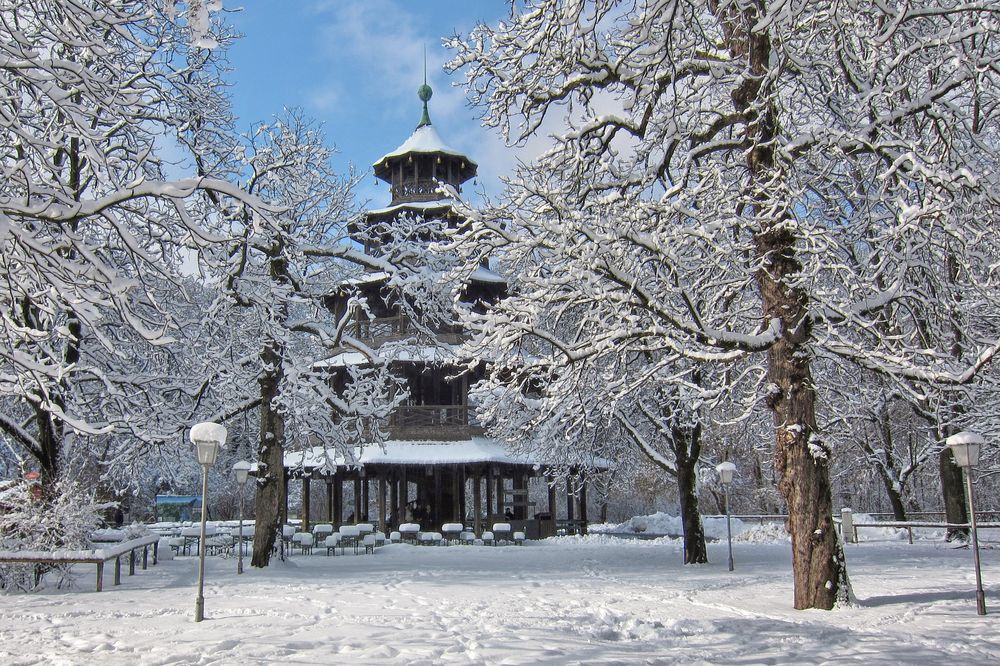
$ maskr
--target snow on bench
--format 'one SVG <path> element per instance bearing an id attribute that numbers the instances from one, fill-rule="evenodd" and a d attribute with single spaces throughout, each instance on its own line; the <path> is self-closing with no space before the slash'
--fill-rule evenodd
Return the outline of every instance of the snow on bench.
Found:
<path id="1" fill-rule="evenodd" d="M 135 551 L 143 549 L 142 570 L 147 568 L 149 546 L 153 546 L 153 564 L 157 564 L 158 547 L 160 536 L 154 535 L 137 538 L 114 545 L 91 550 L 72 550 L 38 551 L 27 550 L 11 551 L 0 551 L 0 563 L 57 564 L 95 564 L 97 568 L 96 592 L 103 591 L 104 563 L 111 559 L 115 559 L 115 568 L 114 585 L 120 585 L 121 556 L 129 554 L 129 575 L 135 575 Z M 36 569 L 35 576 L 37 582 L 40 577 L 40 572 Z"/>

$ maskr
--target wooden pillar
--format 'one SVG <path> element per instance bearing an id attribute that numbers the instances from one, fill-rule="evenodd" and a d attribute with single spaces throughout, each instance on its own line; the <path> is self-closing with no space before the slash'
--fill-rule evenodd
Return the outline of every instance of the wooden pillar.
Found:
<path id="1" fill-rule="evenodd" d="M 512 482 L 512 489 L 516 492 L 512 495 L 513 513 L 515 519 L 524 521 L 527 517 L 527 476 L 521 473 L 515 473 Z"/>
<path id="2" fill-rule="evenodd" d="M 496 513 L 501 520 L 503 520 L 505 512 L 504 480 L 502 472 L 501 472 L 496 479 Z"/>
<path id="3" fill-rule="evenodd" d="M 356 476 L 354 480 L 353 487 L 354 511 L 354 524 L 362 522 L 361 513 L 361 502 L 362 498 L 361 485 L 361 480 L 360 476 Z"/>
<path id="4" fill-rule="evenodd" d="M 363 508 L 359 515 L 364 522 L 369 522 L 370 495 L 369 480 L 366 475 L 362 482 L 362 502 Z"/>
<path id="5" fill-rule="evenodd" d="M 333 506 L 333 478 L 328 476 L 326 479 L 326 485 L 327 519 L 330 524 L 334 523 L 333 513 L 334 515 Z"/>
<path id="6" fill-rule="evenodd" d="M 574 508 L 573 481 L 571 476 L 566 476 L 566 500 L 567 520 L 571 521 L 574 520 L 575 513 Z"/>
<path id="7" fill-rule="evenodd" d="M 557 512 L 557 504 L 556 491 L 554 483 L 554 478 L 549 474 L 546 478 L 546 482 L 548 485 L 548 510 L 551 520 L 555 520 Z"/>
<path id="8" fill-rule="evenodd" d="M 302 479 L 302 531 L 306 532 L 310 531 L 309 515 L 310 503 L 310 475 L 307 473 Z"/>
<path id="9" fill-rule="evenodd" d="M 339 471 L 335 473 L 333 486 L 334 496 L 334 503 L 333 524 L 338 528 L 343 522 L 343 474 Z"/>
<path id="10" fill-rule="evenodd" d="M 399 512 L 400 501 L 399 500 L 399 481 L 398 476 L 394 470 L 389 476 L 389 482 L 390 498 L 389 505 L 391 513 L 391 520 L 392 524 L 390 528 L 398 526 L 401 522 L 401 515 Z"/>
<path id="11" fill-rule="evenodd" d="M 475 535 L 478 539 L 482 535 L 481 500 L 481 474 L 478 470 L 474 475 L 473 479 L 474 511 L 474 524 L 473 526 Z"/>
<path id="12" fill-rule="evenodd" d="M 409 501 L 409 490 L 406 467 L 402 467 L 401 470 L 400 486 L 399 491 L 399 518 L 397 523 L 403 523 L 407 522 L 406 512 Z"/>
<path id="13" fill-rule="evenodd" d="M 579 500 L 580 506 L 579 515 L 582 522 L 581 529 L 581 534 L 586 534 L 588 517 L 587 510 L 587 480 L 581 475 L 579 494 Z"/>
<path id="14" fill-rule="evenodd" d="M 290 476 L 287 469 L 283 472 L 284 478 L 284 494 L 282 506 L 281 523 L 283 525 L 288 523 L 288 492 Z M 280 526 L 279 531 L 280 533 Z"/>
<path id="15" fill-rule="evenodd" d="M 378 476 L 378 496 L 377 500 L 378 508 L 378 529 L 384 533 L 388 533 L 388 529 L 386 517 L 386 481 L 385 474 L 383 473 Z"/>
<path id="16" fill-rule="evenodd" d="M 451 510 L 454 522 L 463 522 L 464 518 L 461 506 L 461 489 L 462 483 L 461 466 L 455 466 L 452 471 L 453 472 L 452 481 L 452 505 Z"/>
<path id="17" fill-rule="evenodd" d="M 440 528 L 444 511 L 442 493 L 442 487 L 440 469 L 436 464 L 433 468 L 433 505 L 430 512 L 430 518 L 431 526 L 434 526 L 435 530 Z"/>
<path id="18" fill-rule="evenodd" d="M 494 486 L 492 468 L 487 466 L 486 474 L 485 495 L 486 503 L 485 501 L 485 514 L 488 525 L 494 512 L 493 508 L 494 504 L 492 498 L 492 494 Z"/>

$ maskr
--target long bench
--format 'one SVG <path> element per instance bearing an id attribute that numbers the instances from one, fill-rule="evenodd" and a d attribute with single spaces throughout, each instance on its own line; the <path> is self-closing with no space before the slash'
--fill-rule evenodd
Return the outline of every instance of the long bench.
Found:
<path id="1" fill-rule="evenodd" d="M 97 568 L 96 592 L 102 591 L 104 578 L 104 564 L 110 560 L 115 559 L 114 585 L 120 585 L 121 565 L 121 558 L 127 554 L 129 563 L 129 575 L 134 575 L 135 571 L 136 552 L 142 549 L 142 570 L 147 569 L 149 547 L 152 546 L 153 558 L 153 565 L 157 564 L 159 535 L 153 535 L 134 539 L 110 546 L 91 550 L 27 551 L 0 551 L 0 563 L 23 563 L 40 565 L 77 564 L 95 564 Z M 40 569 L 36 567 L 35 574 L 35 585 L 39 583 L 41 575 Z"/>

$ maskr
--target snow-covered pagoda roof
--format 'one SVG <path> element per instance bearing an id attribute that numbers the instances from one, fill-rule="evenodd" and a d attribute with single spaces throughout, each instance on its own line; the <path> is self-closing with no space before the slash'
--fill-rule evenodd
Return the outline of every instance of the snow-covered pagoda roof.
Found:
<path id="1" fill-rule="evenodd" d="M 454 346 L 443 344 L 427 345 L 407 343 L 386 343 L 381 347 L 379 352 L 382 360 L 402 362 L 429 363 L 458 363 L 464 360 L 455 351 Z M 326 367 L 331 368 L 367 365 L 373 361 L 364 354 L 353 351 L 344 351 L 323 360 L 316 362 L 313 367 L 320 368 Z"/>
<path id="2" fill-rule="evenodd" d="M 428 124 L 417 127 L 407 140 L 396 149 L 384 155 L 372 165 L 376 170 L 380 170 L 385 163 L 394 159 L 415 153 L 432 154 L 442 154 L 462 158 L 471 166 L 477 166 L 475 162 L 470 159 L 463 153 L 447 145 L 440 136 L 432 124 Z"/>
<path id="3" fill-rule="evenodd" d="M 291 469 L 311 469 L 335 466 L 347 466 L 351 467 L 380 464 L 391 465 L 463 464 L 484 463 L 534 465 L 543 464 L 530 456 L 510 453 L 498 440 L 484 437 L 473 437 L 469 440 L 449 441 L 420 441 L 388 440 L 381 446 L 373 444 L 363 448 L 355 446 L 349 459 L 343 453 L 321 447 L 314 447 L 301 451 L 285 453 L 284 466 Z"/>
<path id="4" fill-rule="evenodd" d="M 453 199 L 450 197 L 441 197 L 443 198 L 431 201 L 423 201 L 407 202 L 394 205 L 379 209 L 375 209 L 367 211 L 367 215 L 372 216 L 392 214 L 406 211 L 423 212 L 441 209 L 448 209 L 453 207 Z"/>

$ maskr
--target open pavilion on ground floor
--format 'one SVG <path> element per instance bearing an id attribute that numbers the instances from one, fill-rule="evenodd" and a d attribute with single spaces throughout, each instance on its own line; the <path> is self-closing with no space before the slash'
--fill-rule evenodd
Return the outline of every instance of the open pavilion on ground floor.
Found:
<path id="1" fill-rule="evenodd" d="M 370 521 L 386 534 L 403 523 L 416 522 L 426 529 L 440 529 L 442 524 L 452 522 L 463 523 L 479 536 L 495 522 L 507 522 L 533 539 L 556 534 L 557 527 L 583 533 L 587 522 L 587 480 L 579 470 L 560 468 L 563 479 L 556 478 L 553 466 L 508 452 L 498 441 L 481 437 L 460 441 L 391 441 L 356 449 L 348 456 L 320 446 L 285 454 L 286 492 L 284 506 L 286 523 L 288 516 L 288 487 L 296 481 L 301 481 L 301 528 L 307 532 L 313 523 L 328 522 L 336 526 Z M 546 502 L 540 506 L 530 498 L 544 495 L 540 487 L 532 494 L 532 487 L 544 482 Z M 317 483 L 326 492 L 325 503 L 312 502 Z M 560 518 L 557 488 L 565 487 L 565 510 Z M 353 496 L 353 503 L 345 503 L 345 487 Z M 345 507 L 355 507 L 345 519 Z M 317 504 L 323 507 L 315 516 Z"/>

